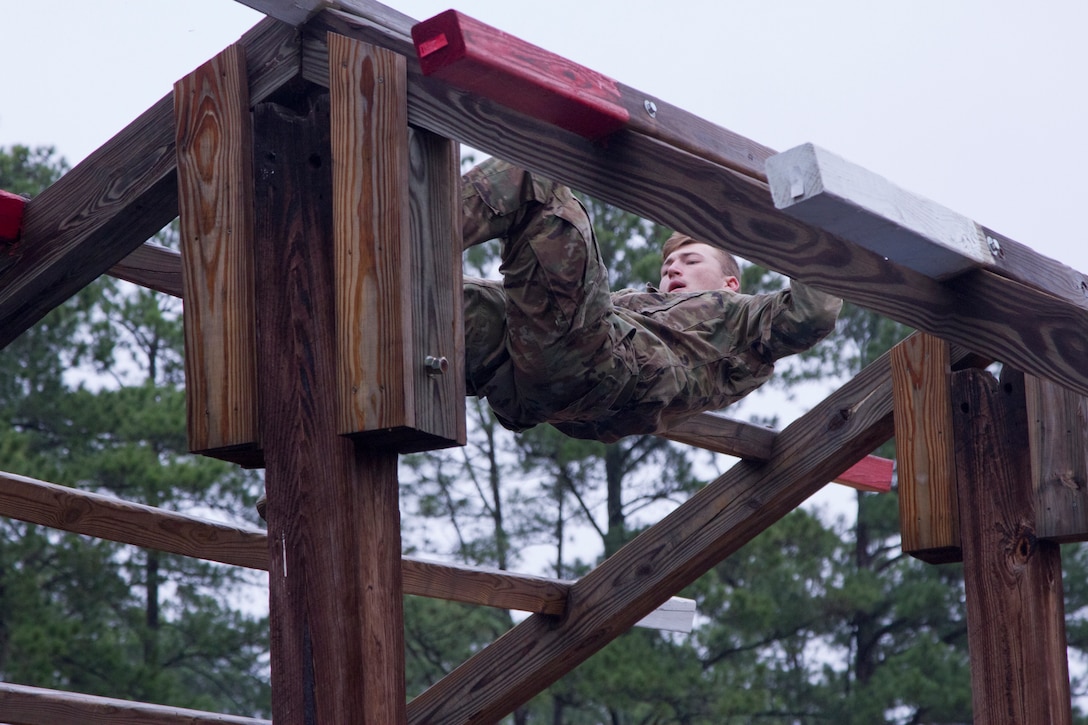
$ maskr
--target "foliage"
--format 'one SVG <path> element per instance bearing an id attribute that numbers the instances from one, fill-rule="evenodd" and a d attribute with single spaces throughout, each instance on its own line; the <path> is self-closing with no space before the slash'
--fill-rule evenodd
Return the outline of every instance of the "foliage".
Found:
<path id="1" fill-rule="evenodd" d="M 255 579 L 230 567 L 58 532 L 0 518 L 0 680 L 222 712 L 268 714 L 267 619 L 243 612 L 229 602 L 249 592 Z M 0 457 L 6 470 L 154 506 L 206 513 L 221 507 L 219 516 L 252 518 L 255 478 L 224 463 L 189 454 L 185 437 L 180 303 L 161 295 L 104 278 L 84 289 L 0 352 L 0 409 L 11 425 L 0 433 Z M 67 165 L 48 149 L 0 149 L 0 187 L 31 194 L 60 177 Z M 167 229 L 157 241 L 170 245 L 174 235 Z"/>

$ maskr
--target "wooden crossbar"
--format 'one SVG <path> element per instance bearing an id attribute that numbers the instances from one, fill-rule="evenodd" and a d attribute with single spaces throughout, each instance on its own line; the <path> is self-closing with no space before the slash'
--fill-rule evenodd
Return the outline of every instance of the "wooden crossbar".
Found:
<path id="1" fill-rule="evenodd" d="M 69 532 L 226 564 L 267 571 L 269 562 L 267 534 L 263 531 L 214 521 L 0 471 L 0 515 Z M 488 568 L 442 563 L 414 557 L 402 557 L 402 574 L 405 594 L 549 615 L 563 615 L 572 582 Z M 644 623 L 645 627 L 678 631 L 690 628 L 691 613 L 690 600 L 675 597 L 658 616 Z M 676 612 L 686 613 L 687 625 L 677 621 Z"/>

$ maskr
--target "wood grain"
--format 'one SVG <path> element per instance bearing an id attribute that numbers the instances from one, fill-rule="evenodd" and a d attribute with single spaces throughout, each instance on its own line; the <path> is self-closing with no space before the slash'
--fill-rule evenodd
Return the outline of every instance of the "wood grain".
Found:
<path id="1" fill-rule="evenodd" d="M 172 94 L 168 94 L 129 125 L 27 204 L 19 255 L 15 262 L 0 269 L 0 347 L 4 346 L 55 307 L 116 264 L 175 218 L 178 212 L 173 106 Z M 266 19 L 244 35 L 241 41 L 246 50 L 252 101 L 260 100 L 297 75 L 300 52 L 296 30 Z"/>
<path id="2" fill-rule="evenodd" d="M 1037 536 L 1063 543 L 1088 540 L 1088 398 L 1032 376 L 1027 376 L 1026 389 L 1032 481 L 1035 494 Z"/>
<path id="3" fill-rule="evenodd" d="M 161 551 L 265 571 L 269 570 L 269 543 L 265 531 L 217 522 L 0 471 L 0 515 L 56 529 Z M 565 610 L 567 594 L 572 582 L 485 568 L 443 563 L 404 556 L 401 563 L 405 594 L 529 612 L 560 614 Z"/>
<path id="4" fill-rule="evenodd" d="M 404 719 L 403 632 L 399 568 L 399 528 L 390 525 L 396 511 L 396 452 L 358 452 L 352 441 L 339 435 L 336 424 L 336 365 L 332 199 L 332 162 L 328 98 L 318 98 L 306 114 L 263 103 L 254 108 L 257 232 L 257 268 L 259 395 L 266 475 L 274 719 L 281 722 L 399 722 Z"/>
<path id="5" fill-rule="evenodd" d="M 423 130 L 409 128 L 409 225 L 411 252 L 410 272 L 406 283 L 410 290 L 411 347 L 414 351 L 407 373 L 415 390 L 415 430 L 411 436 L 398 436 L 397 450 L 406 452 L 465 444 L 467 438 L 465 404 L 463 293 L 461 228 L 460 157 L 458 143 Z M 427 359 L 439 361 L 439 369 L 426 366 Z"/>
<path id="6" fill-rule="evenodd" d="M 148 242 L 143 244 L 108 271 L 110 275 L 123 280 L 179 298 L 184 296 L 180 253 L 157 244 Z"/>
<path id="7" fill-rule="evenodd" d="M 1006 723 L 1044 723 L 1062 725 L 1072 722 L 1066 642 L 1060 547 L 1056 543 L 1039 539 L 1034 528 L 1034 497 L 1030 480 L 1027 420 L 1023 374 L 1003 372 L 1000 384 L 984 371 L 971 370 L 953 374 L 952 395 L 957 458 L 960 523 L 963 552 L 974 722 L 983 725 Z"/>
<path id="8" fill-rule="evenodd" d="M 459 165 L 456 144 L 425 132 L 408 133 L 404 57 L 336 34 L 329 37 L 332 119 L 338 364 L 340 400 L 338 408 L 340 433 L 358 435 L 375 445 L 389 445 L 402 453 L 461 444 L 465 441 L 462 306 L 461 302 Z M 436 371 L 429 372 L 426 360 L 436 361 Z"/>
<path id="9" fill-rule="evenodd" d="M 270 720 L 217 714 L 184 708 L 148 704 L 0 682 L 0 720 L 15 725 L 272 725 Z"/>
<path id="10" fill-rule="evenodd" d="M 903 551 L 930 563 L 941 563 L 961 560 L 950 380 L 951 368 L 951 352 L 948 344 L 938 338 L 924 334 L 914 334 L 895 346 L 891 353 L 895 418 L 896 455 L 898 463 L 899 509 Z"/>
<path id="11" fill-rule="evenodd" d="M 243 49 L 236 43 L 176 83 L 174 93 L 178 186 L 184 295 L 185 362 L 188 440 L 191 450 L 232 460 L 251 455 L 247 450 L 259 447 L 256 394 L 256 321 L 254 300 L 252 136 Z"/>
<path id="12" fill-rule="evenodd" d="M 415 392 L 408 380 L 411 350 L 410 317 L 408 202 L 407 115 L 403 57 L 386 51 L 373 52 L 370 47 L 336 34 L 329 39 L 330 92 L 332 108 L 333 204 L 336 274 L 334 290 L 336 297 L 339 386 L 339 432 L 352 433 L 411 425 Z"/>

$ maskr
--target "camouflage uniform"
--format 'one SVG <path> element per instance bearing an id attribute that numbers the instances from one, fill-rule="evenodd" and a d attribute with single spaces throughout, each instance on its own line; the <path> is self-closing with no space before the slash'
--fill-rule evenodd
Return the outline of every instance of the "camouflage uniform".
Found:
<path id="1" fill-rule="evenodd" d="M 572 436 L 610 442 L 626 435 L 658 432 L 693 413 L 723 408 L 760 386 L 772 374 L 774 360 L 810 348 L 833 329 L 841 301 L 799 284 L 774 294 L 746 295 L 727 290 L 685 293 L 625 290 L 612 293 L 587 213 L 567 188 L 493 159 L 471 170 L 464 178 L 463 191 L 465 247 L 496 237 L 502 240 L 501 282 L 465 277 L 466 374 L 469 393 L 486 398 L 504 426 L 518 431 L 546 421 Z"/>

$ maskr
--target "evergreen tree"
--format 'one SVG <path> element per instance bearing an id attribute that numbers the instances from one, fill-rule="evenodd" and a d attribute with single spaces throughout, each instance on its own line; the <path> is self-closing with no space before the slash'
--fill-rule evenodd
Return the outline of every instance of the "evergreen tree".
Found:
<path id="1" fill-rule="evenodd" d="M 0 553 L 0 676 L 9 681 L 216 711 L 265 715 L 269 705 L 266 619 L 239 611 L 230 600 L 243 595 L 254 576 L 231 567 L 64 534 L 4 519 L 5 534 Z M 0 434 L 0 455 L 7 470 L 163 508 L 251 520 L 257 479 L 227 464 L 189 454 L 185 438 L 180 303 L 165 296 L 104 278 L 82 291 L 0 352 L 0 406 L 13 425 Z M 34 183 L 55 181 L 65 169 L 64 161 L 53 161 L 51 149 L 0 151 L 0 172 L 18 174 L 0 178 L 0 188 L 35 190 Z M 158 240 L 169 245 L 174 235 L 167 233 Z"/>

